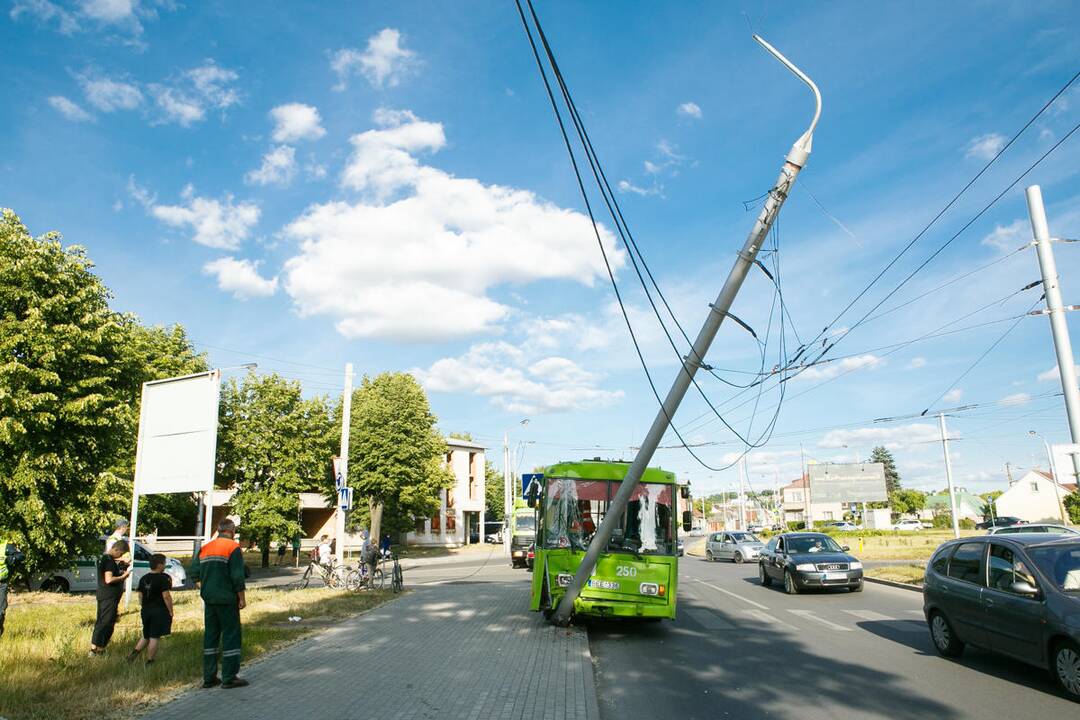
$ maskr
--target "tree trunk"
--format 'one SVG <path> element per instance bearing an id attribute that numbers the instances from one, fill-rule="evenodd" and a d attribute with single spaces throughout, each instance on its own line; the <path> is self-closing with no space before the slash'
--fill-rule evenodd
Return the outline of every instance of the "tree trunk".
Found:
<path id="1" fill-rule="evenodd" d="M 260 542 L 261 550 L 261 566 L 264 568 L 269 568 L 270 564 L 270 545 L 271 535 L 269 531 L 264 534 L 261 544 Z"/>
<path id="2" fill-rule="evenodd" d="M 383 503 L 371 499 L 369 502 L 370 526 L 370 535 L 369 539 L 373 546 L 378 548 L 381 537 L 381 522 L 383 511 Z"/>

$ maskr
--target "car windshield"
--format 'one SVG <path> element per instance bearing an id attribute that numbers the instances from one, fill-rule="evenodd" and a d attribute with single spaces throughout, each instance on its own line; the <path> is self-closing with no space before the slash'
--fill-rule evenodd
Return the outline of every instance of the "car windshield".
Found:
<path id="1" fill-rule="evenodd" d="M 833 540 L 829 537 L 824 535 L 818 536 L 799 536 L 786 538 L 785 545 L 789 554 L 817 553 L 830 552 L 842 552 L 841 547 Z"/>
<path id="2" fill-rule="evenodd" d="M 754 535 L 750 533 L 729 533 L 733 542 L 741 544 L 746 543 L 760 543 L 760 540 Z"/>
<path id="3" fill-rule="evenodd" d="M 616 481 L 554 478 L 548 480 L 543 501 L 543 546 L 547 548 L 571 547 L 580 550 L 586 550 L 621 484 Z M 655 483 L 640 483 L 634 490 L 626 510 L 612 534 L 607 550 L 612 552 L 627 551 L 637 554 L 675 554 L 675 543 L 672 506 L 673 494 L 671 485 Z"/>
<path id="4" fill-rule="evenodd" d="M 535 534 L 536 522 L 534 515 L 519 515 L 515 517 L 514 530 L 516 534 L 530 535 Z"/>
<path id="5" fill-rule="evenodd" d="M 1042 572 L 1046 576 L 1063 591 L 1073 593 L 1080 593 L 1080 544 L 1073 543 L 1029 548 L 1028 552 L 1034 562 Z"/>

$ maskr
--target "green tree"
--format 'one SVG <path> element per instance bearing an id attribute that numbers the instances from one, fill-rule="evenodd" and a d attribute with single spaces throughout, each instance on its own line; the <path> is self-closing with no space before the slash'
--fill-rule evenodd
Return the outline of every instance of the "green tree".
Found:
<path id="1" fill-rule="evenodd" d="M 884 467 L 886 490 L 890 496 L 901 489 L 901 483 L 900 476 L 896 468 L 895 460 L 891 452 L 883 446 L 877 446 L 872 450 L 869 462 L 874 463 L 882 463 Z"/>
<path id="2" fill-rule="evenodd" d="M 332 484 L 326 471 L 336 444 L 335 427 L 329 402 L 325 397 L 303 399 L 300 383 L 286 380 L 277 375 L 257 376 L 253 372 L 240 381 L 233 379 L 222 385 L 218 443 L 218 483 L 237 490 L 230 503 L 232 509 L 240 518 L 240 533 L 259 542 L 264 567 L 269 565 L 270 540 L 291 537 L 301 530 L 298 520 L 298 492 L 332 492 Z"/>
<path id="3" fill-rule="evenodd" d="M 349 482 L 356 494 L 367 499 L 372 539 L 380 537 L 384 529 L 391 533 L 404 532 L 414 527 L 416 518 L 430 517 L 439 511 L 439 491 L 453 485 L 454 479 L 450 470 L 443 466 L 447 443 L 438 431 L 424 390 L 411 374 L 404 373 L 383 373 L 374 378 L 365 377 L 353 395 L 350 437 Z"/>
<path id="4" fill-rule="evenodd" d="M 125 321 L 109 308 L 110 292 L 92 271 L 93 264 L 80 246 L 64 247 L 57 232 L 34 239 L 15 214 L 6 208 L 0 215 L 0 527 L 27 551 L 27 571 L 32 572 L 65 562 L 77 555 L 95 550 L 102 529 L 128 506 L 130 489 L 114 471 L 130 437 L 130 381 L 123 377 L 128 351 Z"/>
<path id="5" fill-rule="evenodd" d="M 925 508 L 926 500 L 926 494 L 917 490 L 905 489 L 900 489 L 890 495 L 890 503 L 894 512 L 901 514 L 917 513 Z"/>
<path id="6" fill-rule="evenodd" d="M 1071 523 L 1076 524 L 1080 524 L 1080 492 L 1073 492 L 1066 495 L 1063 500 L 1064 505 L 1068 516 Z"/>
<path id="7" fill-rule="evenodd" d="M 504 476 L 490 460 L 485 460 L 485 517 L 487 521 L 502 521 L 504 517 Z"/>

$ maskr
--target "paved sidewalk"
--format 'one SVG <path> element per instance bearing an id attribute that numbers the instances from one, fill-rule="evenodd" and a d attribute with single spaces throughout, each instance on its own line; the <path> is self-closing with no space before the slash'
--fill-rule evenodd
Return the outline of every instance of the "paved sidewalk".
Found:
<path id="1" fill-rule="evenodd" d="M 376 718 L 394 720 L 445 719 L 600 720 L 586 632 L 581 628 L 554 628 L 526 609 L 528 585 L 521 581 L 460 583 L 418 588 L 404 597 L 240 670 L 253 685 L 239 690 L 192 690 L 147 713 L 155 720 L 221 717 L 233 720 L 318 717 L 322 720 Z"/>

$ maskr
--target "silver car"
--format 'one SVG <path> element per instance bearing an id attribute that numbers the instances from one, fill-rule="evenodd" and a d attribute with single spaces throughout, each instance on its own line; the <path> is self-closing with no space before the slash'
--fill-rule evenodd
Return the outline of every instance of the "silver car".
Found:
<path id="1" fill-rule="evenodd" d="M 990 528 L 988 534 L 993 535 L 1019 534 L 1042 533 L 1065 535 L 1075 535 L 1080 534 L 1077 530 L 1063 526 L 1063 525 L 1037 523 L 1039 524 L 1028 524 Z"/>
<path id="2" fill-rule="evenodd" d="M 719 560 L 731 560 L 737 563 L 757 560 L 763 547 L 763 543 L 752 533 L 743 531 L 730 531 L 710 534 L 706 542 L 705 556 L 708 561 Z"/>
<path id="3" fill-rule="evenodd" d="M 31 582 L 31 587 L 36 590 L 63 592 L 85 592 L 97 590 L 96 558 L 86 557 L 75 560 L 74 567 L 51 570 L 40 575 Z M 132 579 L 133 587 L 137 585 L 142 576 L 149 572 L 151 550 L 140 542 L 135 541 L 133 551 L 133 568 Z M 173 589 L 183 588 L 187 583 L 186 571 L 182 564 L 174 558 L 167 558 L 164 572 L 171 577 Z"/>

